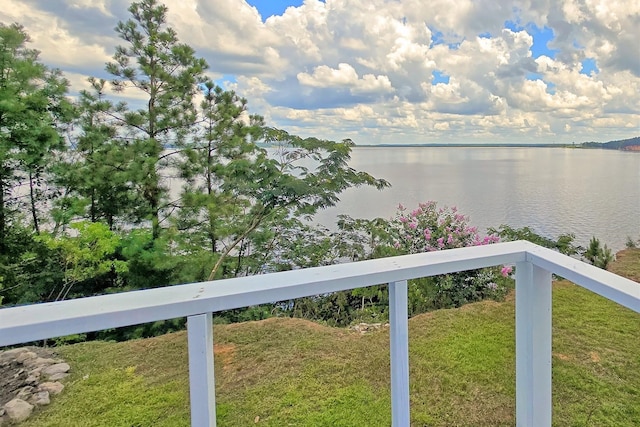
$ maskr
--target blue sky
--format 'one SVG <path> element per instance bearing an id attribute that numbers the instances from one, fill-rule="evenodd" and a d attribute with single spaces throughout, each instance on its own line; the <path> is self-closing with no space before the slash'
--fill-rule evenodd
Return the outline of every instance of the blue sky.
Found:
<path id="1" fill-rule="evenodd" d="M 548 44 L 554 40 L 554 33 L 552 29 L 546 26 L 539 27 L 533 23 L 523 26 L 519 23 L 512 21 L 506 21 L 504 27 L 514 31 L 525 31 L 533 37 L 533 44 L 530 49 L 534 58 L 544 55 L 554 59 L 558 49 L 551 49 Z"/>
<path id="2" fill-rule="evenodd" d="M 430 0 L 428 8 L 423 0 L 283 0 L 164 0 L 168 8 L 168 21 L 183 42 L 188 44 L 209 63 L 209 78 L 248 99 L 249 112 L 263 115 L 268 124 L 302 136 L 316 136 L 337 140 L 349 137 L 357 143 L 502 142 L 561 142 L 623 139 L 640 134 L 640 3 L 636 0 L 609 0 L 597 3 L 586 0 L 514 1 Z M 108 78 L 104 67 L 122 42 L 112 30 L 119 20 L 127 19 L 130 0 L 3 0 L 0 23 L 20 22 L 31 36 L 31 47 L 41 51 L 41 59 L 47 66 L 60 68 L 70 82 L 72 94 L 87 88 L 88 76 Z M 144 97 L 132 90 L 110 96 L 130 103 L 143 102 Z"/>
<path id="3" fill-rule="evenodd" d="M 303 4 L 303 0 L 294 0 L 296 1 L 288 0 L 247 0 L 247 3 L 257 8 L 263 19 L 264 20 L 273 15 L 281 15 L 285 12 L 286 8 L 292 6 L 296 7 Z"/>

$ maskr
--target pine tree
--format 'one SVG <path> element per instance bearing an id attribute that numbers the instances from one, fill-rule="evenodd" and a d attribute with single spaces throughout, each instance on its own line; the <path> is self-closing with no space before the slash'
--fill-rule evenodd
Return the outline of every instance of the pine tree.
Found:
<path id="1" fill-rule="evenodd" d="M 125 22 L 119 22 L 115 30 L 128 45 L 117 47 L 113 62 L 107 63 L 106 70 L 116 78 L 112 83 L 116 91 L 132 90 L 144 93 L 146 100 L 144 107 L 133 110 L 125 104 L 117 105 L 118 119 L 126 125 L 129 136 L 133 138 L 134 153 L 136 161 L 133 178 L 145 202 L 140 218 L 151 220 L 154 239 L 158 237 L 160 232 L 161 211 L 166 207 L 166 189 L 159 172 L 164 159 L 163 150 L 180 145 L 192 129 L 196 118 L 194 97 L 207 65 L 205 61 L 196 57 L 193 49 L 187 45 L 179 43 L 176 32 L 167 25 L 167 7 L 154 0 L 135 1 L 128 9 L 133 18 Z"/>
<path id="2" fill-rule="evenodd" d="M 38 51 L 25 47 L 30 38 L 19 24 L 8 26 L 0 24 L 0 205 L 0 253 L 4 252 L 8 227 L 15 218 L 17 209 L 26 207 L 30 214 L 33 228 L 37 234 L 40 230 L 40 219 L 39 206 L 43 197 L 43 182 L 53 151 L 64 149 L 64 142 L 59 131 L 60 126 L 71 119 L 73 112 L 71 105 L 65 98 L 68 84 L 58 70 L 50 70 L 38 61 Z M 21 202 L 15 190 L 20 187 L 27 187 L 27 202 Z"/>
<path id="3" fill-rule="evenodd" d="M 112 118 L 114 113 L 112 103 L 105 99 L 104 92 L 106 81 L 101 79 L 88 78 L 93 91 L 81 91 L 77 105 L 79 113 L 77 124 L 80 130 L 70 138 L 73 142 L 73 151 L 57 165 L 58 187 L 64 190 L 64 196 L 56 200 L 54 215 L 57 224 L 66 225 L 77 216 L 88 219 L 92 222 L 105 222 L 110 230 L 114 230 L 117 221 L 124 223 L 134 220 L 136 207 L 141 203 L 131 183 L 132 149 L 127 139 L 117 137 L 117 129 Z"/>

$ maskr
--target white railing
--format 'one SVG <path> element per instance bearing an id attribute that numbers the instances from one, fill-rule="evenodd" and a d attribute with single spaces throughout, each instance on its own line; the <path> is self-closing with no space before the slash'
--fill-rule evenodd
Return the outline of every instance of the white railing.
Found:
<path id="1" fill-rule="evenodd" d="M 0 347 L 61 336 L 187 316 L 192 426 L 216 426 L 215 401 L 212 312 L 380 284 L 389 282 L 392 416 L 393 427 L 410 426 L 407 302 L 407 280 L 411 279 L 503 264 L 516 264 L 516 420 L 518 426 L 542 427 L 551 425 L 551 278 L 554 273 L 635 311 L 640 313 L 640 284 L 558 253 L 523 241 L 387 258 L 211 282 L 197 283 L 56 302 L 0 309 Z"/>

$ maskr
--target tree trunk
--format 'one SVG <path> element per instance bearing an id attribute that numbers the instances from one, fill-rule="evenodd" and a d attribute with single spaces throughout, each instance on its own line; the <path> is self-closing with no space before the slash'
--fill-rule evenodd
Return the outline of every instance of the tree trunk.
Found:
<path id="1" fill-rule="evenodd" d="M 240 248 L 239 248 L 236 266 L 234 274 L 234 277 L 238 277 L 241 268 L 242 258 L 243 258 L 246 246 L 246 241 L 245 243 L 244 240 L 240 243 Z"/>
<path id="2" fill-rule="evenodd" d="M 6 233 L 6 214 L 5 201 L 4 197 L 5 193 L 5 186 L 4 177 L 0 177 L 0 254 L 4 253 L 6 249 L 5 245 Z"/>
<path id="3" fill-rule="evenodd" d="M 216 253 L 216 238 L 213 232 L 209 231 L 208 234 L 209 239 L 210 241 L 211 249 L 212 253 Z"/>
<path id="4" fill-rule="evenodd" d="M 91 188 L 91 195 L 90 214 L 90 218 L 92 223 L 95 223 L 97 220 L 96 208 L 96 204 L 95 189 Z"/>
<path id="5" fill-rule="evenodd" d="M 210 200 L 213 193 L 213 158 L 212 154 L 213 146 L 212 142 L 213 138 L 212 132 L 213 124 L 211 118 L 209 118 L 207 144 L 207 156 L 206 177 L 207 193 Z M 209 225 L 208 236 L 210 240 L 211 248 L 212 253 L 216 253 L 216 239 L 214 231 L 214 218 L 211 214 L 211 209 L 208 209 Z"/>
<path id="6" fill-rule="evenodd" d="M 39 225 L 37 214 L 35 194 L 35 188 L 33 178 L 33 173 L 31 169 L 29 172 L 30 202 L 34 229 L 36 234 L 40 234 Z"/>
<path id="7" fill-rule="evenodd" d="M 253 221 L 251 225 L 230 245 L 227 248 L 222 254 L 214 266 L 211 272 L 208 277 L 208 281 L 214 280 L 216 274 L 223 262 L 234 248 L 241 242 L 253 231 L 258 227 L 264 218 L 264 214 L 259 214 Z"/>

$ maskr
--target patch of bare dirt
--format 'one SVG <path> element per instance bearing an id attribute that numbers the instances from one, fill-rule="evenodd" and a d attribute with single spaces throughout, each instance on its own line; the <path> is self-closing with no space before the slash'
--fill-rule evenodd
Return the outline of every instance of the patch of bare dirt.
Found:
<path id="1" fill-rule="evenodd" d="M 570 356 L 560 353 L 553 353 L 553 357 L 554 356 L 561 360 L 566 361 L 570 360 L 571 358 Z"/>
<path id="2" fill-rule="evenodd" d="M 235 344 L 214 344 L 214 356 L 216 360 L 222 364 L 224 370 L 230 369 L 234 359 L 236 348 Z"/>

